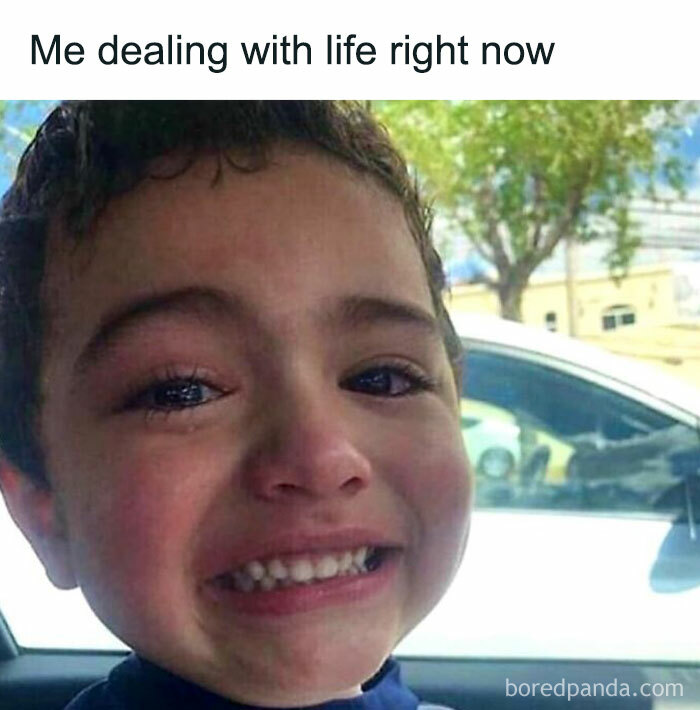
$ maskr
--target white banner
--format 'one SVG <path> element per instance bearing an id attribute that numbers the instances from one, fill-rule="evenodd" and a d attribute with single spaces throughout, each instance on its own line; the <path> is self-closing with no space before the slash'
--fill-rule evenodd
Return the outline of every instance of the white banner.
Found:
<path id="1" fill-rule="evenodd" d="M 384 0 L 217 2 L 177 3 L 147 0 L 57 2 L 40 0 L 28 4 L 6 3 L 0 25 L 0 96 L 10 99 L 105 98 L 453 98 L 698 98 L 698 4 L 687 0 L 641 3 L 616 0 L 483 0 L 479 2 Z"/>

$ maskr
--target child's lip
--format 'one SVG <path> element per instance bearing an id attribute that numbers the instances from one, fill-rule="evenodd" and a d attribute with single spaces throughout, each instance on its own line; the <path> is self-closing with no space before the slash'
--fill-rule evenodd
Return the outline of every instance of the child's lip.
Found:
<path id="1" fill-rule="evenodd" d="M 311 556 L 348 551 L 362 547 L 402 549 L 406 545 L 396 536 L 392 536 L 373 530 L 362 528 L 346 528 L 341 530 L 318 532 L 295 530 L 272 536 L 243 542 L 225 552 L 218 552 L 207 566 L 206 579 L 210 581 L 221 575 L 239 568 L 254 560 L 263 561 L 279 558 L 287 558 Z"/>

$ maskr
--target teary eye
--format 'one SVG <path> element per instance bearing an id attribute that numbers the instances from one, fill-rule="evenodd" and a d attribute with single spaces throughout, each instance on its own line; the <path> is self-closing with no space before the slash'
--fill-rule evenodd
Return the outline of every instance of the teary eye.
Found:
<path id="1" fill-rule="evenodd" d="M 355 392 L 384 397 L 398 397 L 436 389 L 436 385 L 433 379 L 428 376 L 417 368 L 406 363 L 394 363 L 374 366 L 363 370 L 344 380 L 341 384 L 345 389 Z"/>
<path id="2" fill-rule="evenodd" d="M 127 402 L 125 409 L 143 409 L 153 411 L 176 411 L 201 406 L 217 399 L 225 394 L 222 390 L 193 375 L 186 377 L 171 377 L 157 381 L 148 386 Z"/>

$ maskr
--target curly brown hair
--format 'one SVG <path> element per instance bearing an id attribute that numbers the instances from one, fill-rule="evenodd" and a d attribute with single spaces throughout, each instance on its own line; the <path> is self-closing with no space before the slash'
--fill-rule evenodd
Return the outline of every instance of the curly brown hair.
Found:
<path id="1" fill-rule="evenodd" d="M 434 308 L 440 322 L 447 352 L 458 386 L 461 380 L 461 347 L 441 298 L 446 284 L 441 261 L 431 241 L 431 212 L 422 199 L 416 183 L 385 129 L 376 122 L 367 106 L 356 102 L 305 101 L 230 101 L 226 102 L 164 101 L 157 102 L 71 101 L 61 103 L 45 120 L 20 161 L 17 175 L 0 208 L 0 447 L 6 458 L 39 485 L 48 485 L 37 426 L 41 400 L 40 376 L 46 320 L 41 288 L 46 266 L 49 225 L 62 224 L 61 232 L 76 245 L 87 236 L 89 226 L 112 197 L 130 190 L 152 174 L 153 161 L 163 155 L 184 155 L 183 172 L 202 153 L 214 153 L 240 171 L 262 170 L 272 145 L 281 141 L 306 144 L 329 154 L 360 173 L 372 176 L 402 203 L 407 221 L 424 265 Z"/>

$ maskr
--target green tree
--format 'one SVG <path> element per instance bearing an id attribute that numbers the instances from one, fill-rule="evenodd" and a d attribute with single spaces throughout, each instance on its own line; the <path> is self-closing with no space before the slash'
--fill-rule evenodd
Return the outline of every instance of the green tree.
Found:
<path id="1" fill-rule="evenodd" d="M 503 317 L 521 321 L 522 296 L 532 274 L 564 238 L 585 242 L 598 238 L 609 239 L 608 265 L 617 276 L 625 272 L 639 242 L 629 208 L 631 199 L 641 193 L 652 196 L 660 181 L 682 192 L 688 171 L 677 151 L 680 137 L 697 105 L 668 101 L 399 101 L 374 103 L 374 108 L 429 189 L 443 214 L 496 269 L 498 276 L 491 286 L 497 291 Z"/>

